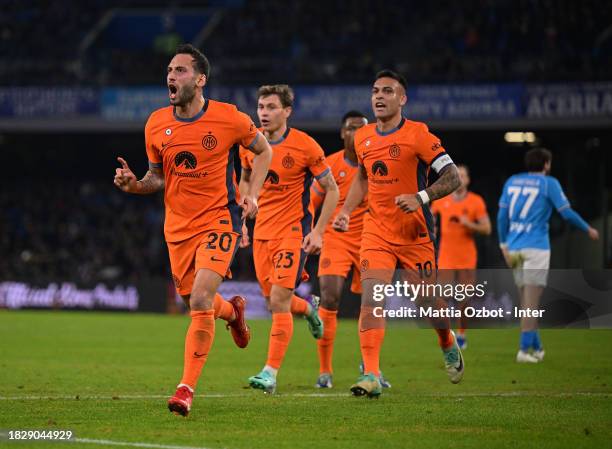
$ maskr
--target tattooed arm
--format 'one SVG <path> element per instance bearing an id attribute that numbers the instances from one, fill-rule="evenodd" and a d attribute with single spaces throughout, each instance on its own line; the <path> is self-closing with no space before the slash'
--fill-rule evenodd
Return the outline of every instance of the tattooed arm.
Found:
<path id="1" fill-rule="evenodd" d="M 441 170 L 439 177 L 432 185 L 425 189 L 430 201 L 433 201 L 448 195 L 458 188 L 460 185 L 460 180 L 457 168 L 454 164 L 449 164 Z M 421 198 L 417 196 L 417 198 Z"/>
<path id="2" fill-rule="evenodd" d="M 151 165 L 145 176 L 141 180 L 137 180 L 136 176 L 129 167 L 126 161 L 122 157 L 117 157 L 122 167 L 116 169 L 116 173 L 114 179 L 114 184 L 124 192 L 139 194 L 150 194 L 164 189 L 164 177 L 162 168 Z"/>
<path id="3" fill-rule="evenodd" d="M 424 190 L 429 199 L 427 202 L 441 198 L 451 193 L 460 186 L 460 181 L 458 171 L 454 164 L 449 164 L 440 171 L 438 179 L 430 186 Z M 422 197 L 418 194 L 404 194 L 398 195 L 395 199 L 396 204 L 403 212 L 410 213 L 416 211 L 424 204 Z"/>

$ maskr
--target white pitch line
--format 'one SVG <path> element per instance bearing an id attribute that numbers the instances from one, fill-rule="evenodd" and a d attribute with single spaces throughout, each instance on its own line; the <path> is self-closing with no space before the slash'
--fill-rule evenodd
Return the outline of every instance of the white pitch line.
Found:
<path id="1" fill-rule="evenodd" d="M 474 392 L 459 393 L 453 394 L 412 394 L 411 396 L 417 398 L 435 398 L 454 399 L 476 397 L 492 398 L 499 397 L 503 398 L 508 397 L 537 397 L 566 398 L 574 396 L 593 397 L 612 397 L 612 392 L 580 392 L 558 393 L 546 393 L 538 392 L 518 391 L 516 392 L 482 393 Z M 73 395 L 69 396 L 65 395 L 17 396 L 0 396 L 0 401 L 14 401 L 25 400 L 32 401 L 55 400 L 125 400 L 158 399 L 167 399 L 171 395 L 104 395 L 80 396 Z M 324 398 L 350 397 L 351 395 L 348 393 L 300 393 L 276 394 L 275 397 L 303 397 L 307 398 L 311 397 Z M 240 398 L 253 397 L 253 394 L 233 394 L 202 394 L 193 396 L 197 398 Z"/>
<path id="2" fill-rule="evenodd" d="M 67 441 L 73 442 L 93 444 L 109 446 L 109 445 L 116 446 L 124 446 L 144 448 L 167 449 L 209 449 L 204 447 L 183 446 L 175 445 L 167 445 L 151 443 L 126 442 L 118 441 L 106 440 L 102 440 L 83 438 L 74 438 Z"/>

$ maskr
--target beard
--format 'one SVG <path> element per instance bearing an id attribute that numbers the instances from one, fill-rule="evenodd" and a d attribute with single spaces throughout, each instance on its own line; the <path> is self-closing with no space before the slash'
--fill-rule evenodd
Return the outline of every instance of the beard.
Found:
<path id="1" fill-rule="evenodd" d="M 183 107 L 187 106 L 188 104 L 192 102 L 195 97 L 196 93 L 195 85 L 190 86 L 186 85 L 180 90 L 179 94 L 174 103 L 174 106 Z"/>

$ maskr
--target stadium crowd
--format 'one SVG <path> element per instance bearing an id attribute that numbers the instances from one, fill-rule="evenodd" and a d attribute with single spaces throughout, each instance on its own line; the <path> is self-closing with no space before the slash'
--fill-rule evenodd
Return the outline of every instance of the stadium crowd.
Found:
<path id="1" fill-rule="evenodd" d="M 66 180 L 54 183 L 39 179 L 26 185 L 0 190 L 0 255 L 0 279 L 25 281 L 35 279 L 41 282 L 62 279 L 69 279 L 85 284 L 101 281 L 127 280 L 136 281 L 149 276 L 166 275 L 167 267 L 167 256 L 161 230 L 163 223 L 163 208 L 159 197 L 128 198 L 107 182 L 81 182 Z"/>
<path id="2" fill-rule="evenodd" d="M 239 1 L 220 0 L 206 3 L 220 14 L 221 20 L 200 46 L 213 62 L 213 78 L 223 83 L 369 83 L 372 74 L 382 67 L 393 68 L 406 75 L 409 82 L 550 81 L 602 80 L 612 78 L 612 4 L 604 0 L 468 0 L 460 2 L 415 2 L 389 1 L 376 6 L 365 0 L 330 2 L 322 10 L 320 3 L 299 0 Z M 161 20 L 175 12 L 202 3 L 190 1 L 162 2 L 154 0 L 67 2 L 55 0 L 49 2 L 8 0 L 0 13 L 0 84 L 64 84 L 68 85 L 157 84 L 164 77 L 160 68 L 167 59 L 153 44 L 148 51 L 136 51 L 128 57 L 94 36 L 91 45 L 82 46 L 85 38 L 107 12 L 114 8 L 157 8 Z"/>

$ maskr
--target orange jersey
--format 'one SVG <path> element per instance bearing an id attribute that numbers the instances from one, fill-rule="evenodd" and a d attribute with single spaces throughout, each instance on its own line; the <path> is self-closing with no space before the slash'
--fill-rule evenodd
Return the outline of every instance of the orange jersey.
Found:
<path id="1" fill-rule="evenodd" d="M 146 150 L 150 163 L 154 166 L 163 165 L 165 184 L 165 234 L 167 242 L 174 242 L 184 240 L 200 232 L 206 227 L 212 225 L 211 221 L 218 219 L 226 224 L 229 219 L 235 231 L 240 232 L 240 211 L 236 201 L 236 185 L 234 173 L 234 159 L 237 155 L 238 145 L 251 146 L 258 135 L 258 130 L 247 115 L 241 112 L 233 105 L 206 99 L 202 111 L 189 120 L 176 117 L 172 105 L 153 112 L 147 122 L 145 129 Z"/>
<path id="2" fill-rule="evenodd" d="M 259 207 L 254 232 L 254 239 L 266 240 L 282 238 L 297 238 L 301 239 L 309 233 L 312 227 L 313 214 L 310 208 L 310 189 L 313 177 L 319 178 L 330 172 L 323 151 L 313 138 L 301 131 L 294 128 L 288 128 L 280 140 L 269 142 L 273 151 L 273 157 L 263 186 L 258 201 Z M 245 149 L 241 149 L 240 155 L 243 169 L 252 170 L 255 155 Z"/>
<path id="3" fill-rule="evenodd" d="M 439 231 L 440 235 L 439 246 L 439 269 L 469 269 L 476 268 L 477 260 L 477 251 L 472 232 L 460 223 L 459 217 L 464 216 L 472 222 L 477 221 L 487 216 L 486 206 L 481 196 L 469 191 L 463 199 L 457 201 L 451 194 L 434 202 L 432 206 L 432 212 L 439 215 Z"/>
<path id="4" fill-rule="evenodd" d="M 369 124 L 357 130 L 355 134 L 355 145 L 360 165 L 364 166 L 368 177 L 368 193 L 369 211 L 364 220 L 364 233 L 371 233 L 379 235 L 388 242 L 399 245 L 421 244 L 432 241 L 433 227 L 433 218 L 427 205 L 412 213 L 404 213 L 395 203 L 395 197 L 400 194 L 415 193 L 426 188 L 430 166 L 437 172 L 452 162 L 442 146 L 439 139 L 428 131 L 427 126 L 423 123 L 402 119 L 398 126 L 387 132 L 379 132 L 375 124 Z"/>
<path id="5" fill-rule="evenodd" d="M 343 150 L 331 154 L 327 157 L 327 161 L 330 167 L 339 189 L 339 200 L 335 210 L 332 215 L 332 219 L 338 214 L 344 204 L 354 178 L 358 171 L 358 164 L 353 165 L 351 161 L 346 158 Z M 326 228 L 324 237 L 324 241 L 342 241 L 356 245 L 358 252 L 363 226 L 363 220 L 368 208 L 367 199 L 366 199 L 350 214 L 350 223 L 348 232 L 339 232 L 334 230 L 330 223 Z M 312 188 L 312 197 L 313 209 L 318 208 L 325 196 L 323 189 L 319 186 L 317 182 L 314 182 Z"/>

